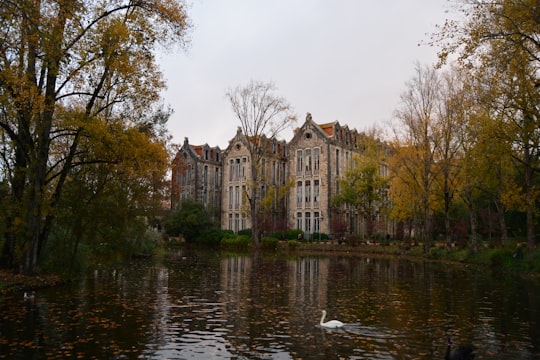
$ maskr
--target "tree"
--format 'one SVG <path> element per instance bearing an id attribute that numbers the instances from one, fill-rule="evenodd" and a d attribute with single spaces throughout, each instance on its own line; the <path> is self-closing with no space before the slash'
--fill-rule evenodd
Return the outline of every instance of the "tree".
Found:
<path id="1" fill-rule="evenodd" d="M 364 135 L 359 147 L 364 151 L 359 155 L 354 155 L 342 178 L 338 180 L 339 184 L 339 193 L 333 197 L 332 202 L 337 205 L 346 204 L 350 205 L 360 212 L 366 225 L 367 232 L 367 236 L 370 240 L 373 234 L 376 215 L 384 211 L 388 184 L 388 179 L 382 175 L 381 169 L 384 165 L 385 157 L 385 145 L 379 141 L 372 135 Z"/>
<path id="2" fill-rule="evenodd" d="M 456 54 L 460 64 L 483 74 L 490 74 L 498 80 L 489 100 L 493 108 L 494 118 L 504 123 L 503 130 L 496 138 L 505 140 L 513 150 L 514 154 L 513 158 L 523 175 L 523 201 L 527 218 L 527 242 L 529 251 L 533 250 L 535 240 L 534 229 L 537 217 L 536 203 L 538 199 L 538 191 L 535 180 L 540 170 L 540 135 L 538 131 L 540 127 L 540 82 L 538 70 L 540 63 L 540 41 L 538 41 L 538 28 L 540 24 L 540 7 L 537 0 L 509 0 L 505 1 L 463 1 L 460 8 L 463 14 L 463 21 L 447 21 L 433 37 L 433 43 L 440 45 L 441 49 L 439 55 L 442 64 L 452 54 Z"/>
<path id="3" fill-rule="evenodd" d="M 169 235 L 174 236 L 182 235 L 187 242 L 194 242 L 204 233 L 212 230 L 217 229 L 217 225 L 211 220 L 211 217 L 208 211 L 203 204 L 192 199 L 184 199 L 179 208 L 171 212 L 164 221 L 164 225 L 166 230 Z"/>
<path id="4" fill-rule="evenodd" d="M 420 209 L 421 215 L 422 233 L 425 253 L 429 250 L 431 235 L 431 219 L 433 211 L 433 204 L 434 184 L 437 176 L 436 171 L 436 154 L 435 149 L 439 140 L 437 136 L 438 127 L 437 119 L 440 101 L 440 88 L 441 82 L 437 72 L 433 69 L 417 64 L 415 70 L 416 74 L 407 85 L 406 89 L 401 96 L 401 105 L 396 111 L 396 117 L 399 122 L 394 128 L 395 137 L 392 151 L 394 158 L 390 163 L 390 169 L 394 176 L 392 193 L 396 194 L 397 191 L 405 191 L 409 194 L 415 194 L 409 201 L 417 200 L 417 203 L 403 205 Z M 396 200 L 406 200 L 408 196 L 396 196 Z"/>
<path id="5" fill-rule="evenodd" d="M 433 137 L 436 167 L 435 186 L 434 190 L 436 201 L 442 203 L 442 211 L 444 219 L 446 243 L 449 250 L 451 246 L 452 231 L 451 220 L 451 211 L 454 204 L 454 198 L 458 188 L 461 169 L 460 162 L 463 155 L 461 143 L 464 124 L 469 107 L 467 93 L 464 89 L 464 84 L 457 71 L 449 70 L 442 75 L 441 79 L 436 124 L 433 128 L 434 133 Z M 471 230 L 473 231 L 472 242 L 473 250 L 477 250 L 474 222 L 471 221 Z"/>
<path id="6" fill-rule="evenodd" d="M 280 132 L 296 121 L 291 105 L 282 97 L 275 94 L 276 88 L 272 83 L 266 83 L 258 81 L 252 81 L 246 85 L 227 90 L 226 95 L 230 102 L 235 115 L 240 122 L 241 130 L 248 140 L 246 145 L 250 155 L 249 184 L 244 195 L 248 202 L 252 227 L 252 235 L 254 244 L 258 246 L 260 238 L 259 217 L 260 204 L 262 197 L 260 186 L 263 179 L 262 169 L 263 159 L 267 153 L 267 143 L 264 139 L 275 139 Z"/>
<path id="7" fill-rule="evenodd" d="M 65 186 L 76 169 L 97 164 L 117 164 L 125 160 L 110 151 L 99 152 L 115 142 L 100 143 L 93 135 L 107 133 L 113 138 L 132 128 L 143 130 L 141 121 L 159 98 L 159 92 L 164 85 L 154 59 L 153 50 L 160 44 L 184 43 L 188 23 L 184 3 L 171 0 L 148 1 L 144 0 L 80 1 L 75 0 L 44 2 L 37 0 L 3 1 L 0 10 L 0 24 L 0 130 L 5 143 L 1 150 L 1 169 L 9 186 L 8 207 L 1 264 L 25 273 L 34 273 L 53 226 L 57 207 L 63 196 Z"/>

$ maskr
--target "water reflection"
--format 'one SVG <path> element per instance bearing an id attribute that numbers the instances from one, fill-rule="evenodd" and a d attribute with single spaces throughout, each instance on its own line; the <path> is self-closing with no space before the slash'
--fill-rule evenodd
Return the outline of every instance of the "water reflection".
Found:
<path id="1" fill-rule="evenodd" d="M 538 285 L 521 280 L 496 278 L 471 269 L 397 259 L 375 259 L 347 256 L 280 256 L 268 255 L 248 256 L 187 249 L 182 249 L 166 259 L 134 263 L 124 268 L 93 271 L 85 280 L 70 286 L 39 291 L 33 301 L 24 301 L 21 294 L 2 298 L 0 304 L 0 358 L 29 359 L 79 358 L 116 359 L 338 359 L 443 359 L 448 335 L 457 344 L 464 341 L 473 342 L 477 349 L 477 359 L 535 359 L 540 357 L 539 309 L 540 289 Z M 343 328 L 331 330 L 318 326 L 321 309 L 326 309 L 330 318 L 336 318 L 347 324 Z"/>

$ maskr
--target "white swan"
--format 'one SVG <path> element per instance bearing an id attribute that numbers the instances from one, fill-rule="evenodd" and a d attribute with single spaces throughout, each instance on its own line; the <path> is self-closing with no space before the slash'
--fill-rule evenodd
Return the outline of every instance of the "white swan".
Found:
<path id="1" fill-rule="evenodd" d="M 345 324 L 340 321 L 336 320 L 331 320 L 327 322 L 324 322 L 326 315 L 326 311 L 324 310 L 322 310 L 322 314 L 320 322 L 320 326 L 327 328 L 338 328 L 343 326 Z"/>
<path id="2" fill-rule="evenodd" d="M 33 300 L 35 297 L 35 292 L 33 292 L 30 294 L 29 294 L 26 292 L 25 291 L 23 296 L 24 300 Z"/>

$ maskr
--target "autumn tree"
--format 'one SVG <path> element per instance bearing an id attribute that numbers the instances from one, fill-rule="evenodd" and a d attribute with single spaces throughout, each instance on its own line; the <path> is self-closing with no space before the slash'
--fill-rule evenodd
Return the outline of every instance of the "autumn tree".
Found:
<path id="1" fill-rule="evenodd" d="M 493 108 L 493 118 L 503 123 L 502 131 L 494 138 L 504 140 L 513 150 L 513 159 L 522 175 L 522 186 L 523 202 L 527 219 L 527 242 L 529 251 L 534 248 L 535 226 L 537 219 L 536 204 L 538 200 L 537 176 L 540 169 L 540 135 L 538 131 L 540 127 L 540 93 L 538 69 L 540 65 L 540 42 L 538 38 L 538 30 L 540 23 L 540 7 L 537 0 L 510 0 L 506 1 L 462 1 L 460 7 L 463 16 L 461 21 L 447 21 L 433 37 L 433 42 L 441 47 L 440 58 L 442 63 L 450 56 L 455 55 L 462 66 L 470 68 L 482 74 L 488 74 L 497 79 L 489 100 Z"/>
<path id="2" fill-rule="evenodd" d="M 65 187 L 75 172 L 84 167 L 99 164 L 118 164 L 126 160 L 126 156 L 133 160 L 136 154 L 115 154 L 114 141 L 101 143 L 102 135 L 114 139 L 132 134 L 132 128 L 143 134 L 149 134 L 153 124 L 140 122 L 159 97 L 159 93 L 164 84 L 155 62 L 154 51 L 157 45 L 184 44 L 188 23 L 184 4 L 180 1 L 166 0 L 50 1 L 25 0 L 21 1 L 3 1 L 0 10 L 0 126 L 3 143 L 1 158 L 2 180 L 8 183 L 7 212 L 4 219 L 6 227 L 3 235 L 2 264 L 25 273 L 34 273 L 53 227 L 58 205 L 63 199 Z M 152 172 L 152 165 L 147 161 L 147 171 Z"/>
<path id="3" fill-rule="evenodd" d="M 398 123 L 394 126 L 394 139 L 392 143 L 392 150 L 394 158 L 390 162 L 390 168 L 394 178 L 392 182 L 394 187 L 391 193 L 395 194 L 399 191 L 406 191 L 408 196 L 396 196 L 394 202 L 399 199 L 410 202 L 404 206 L 419 209 L 420 219 L 424 244 L 424 252 L 429 250 L 431 235 L 431 226 L 433 211 L 433 201 L 435 182 L 437 177 L 436 158 L 436 148 L 439 140 L 437 136 L 439 129 L 437 120 L 440 101 L 440 94 L 441 80 L 435 69 L 417 64 L 415 68 L 415 76 L 406 84 L 406 89 L 401 96 L 401 103 L 395 114 Z M 412 203 L 415 199 L 417 203 Z"/>
<path id="4" fill-rule="evenodd" d="M 226 95 L 232 107 L 233 113 L 239 121 L 241 130 L 248 140 L 246 144 L 250 155 L 249 184 L 244 195 L 249 205 L 250 218 L 252 223 L 252 233 L 254 244 L 258 246 L 260 238 L 259 213 L 262 196 L 261 189 L 263 162 L 267 148 L 267 144 L 263 139 L 275 139 L 281 131 L 292 125 L 296 121 L 296 117 L 291 106 L 286 99 L 276 94 L 276 88 L 274 84 L 257 81 L 251 81 L 246 85 L 227 90 Z"/>
<path id="5" fill-rule="evenodd" d="M 346 204 L 352 207 L 359 212 L 363 219 L 365 224 L 367 238 L 371 240 L 374 230 L 377 213 L 378 214 L 386 213 L 387 203 L 388 179 L 383 172 L 385 166 L 387 146 L 371 134 L 364 134 L 358 145 L 362 152 L 353 156 L 348 165 L 343 177 L 338 180 L 339 186 L 339 192 L 333 197 L 332 202 L 337 205 Z"/>

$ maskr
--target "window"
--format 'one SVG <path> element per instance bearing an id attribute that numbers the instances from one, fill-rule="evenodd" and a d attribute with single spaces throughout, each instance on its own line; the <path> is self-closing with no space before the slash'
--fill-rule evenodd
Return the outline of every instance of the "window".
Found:
<path id="1" fill-rule="evenodd" d="M 306 205 L 309 205 L 311 202 L 311 183 L 309 180 L 305 182 L 305 199 Z"/>
<path id="2" fill-rule="evenodd" d="M 312 171 L 312 162 L 311 153 L 311 149 L 306 149 L 304 153 L 305 163 L 305 173 L 309 175 L 311 175 Z"/>
<path id="3" fill-rule="evenodd" d="M 246 170 L 247 158 L 245 157 L 243 158 L 242 159 L 241 176 L 242 179 L 245 179 L 246 177 Z"/>
<path id="4" fill-rule="evenodd" d="M 339 158 L 340 154 L 339 153 L 339 149 L 336 149 L 335 161 L 336 171 L 336 175 L 339 175 L 340 170 L 339 169 L 340 165 Z"/>
<path id="5" fill-rule="evenodd" d="M 305 214 L 305 231 L 306 233 L 310 233 L 311 231 L 311 213 L 307 212 Z"/>
<path id="6" fill-rule="evenodd" d="M 233 207 L 233 199 L 234 201 L 233 192 L 233 187 L 231 186 L 229 187 L 228 196 L 229 199 L 228 204 L 229 209 L 232 209 Z M 232 227 L 229 228 L 232 230 Z"/>
<path id="7" fill-rule="evenodd" d="M 320 234 L 320 216 L 319 212 L 314 212 L 314 232 L 319 232 Z"/>
<path id="8" fill-rule="evenodd" d="M 297 150 L 296 155 L 296 167 L 297 175 L 301 175 L 303 170 L 303 151 L 301 150 Z"/>
<path id="9" fill-rule="evenodd" d="M 302 183 L 303 182 L 299 181 L 297 183 L 297 206 L 299 206 L 299 208 L 302 204 Z"/>
<path id="10" fill-rule="evenodd" d="M 320 148 L 314 148 L 313 151 L 313 161 L 314 173 L 317 174 L 319 173 L 320 152 Z"/>
<path id="11" fill-rule="evenodd" d="M 320 198 L 319 180 L 314 180 L 313 189 L 313 200 L 315 205 L 318 205 L 319 201 L 320 201 L 319 196 Z"/>
<path id="12" fill-rule="evenodd" d="M 203 169 L 203 183 L 204 187 L 207 187 L 208 185 L 208 167 L 206 164 Z"/>
<path id="13" fill-rule="evenodd" d="M 240 229 L 240 219 L 239 214 L 235 214 L 235 219 L 234 230 L 235 234 L 236 232 L 237 234 Z"/>
<path id="14" fill-rule="evenodd" d="M 240 178 L 240 159 L 238 158 L 239 159 L 235 159 L 235 170 L 234 179 L 237 180 Z"/>
<path id="15" fill-rule="evenodd" d="M 239 209 L 240 203 L 240 187 L 238 186 L 235 187 L 234 202 L 234 207 L 235 209 Z"/>
<path id="16" fill-rule="evenodd" d="M 241 219 L 241 223 L 240 225 L 242 230 L 245 229 L 246 229 L 246 219 L 244 215 L 242 215 Z"/>
<path id="17" fill-rule="evenodd" d="M 233 180 L 234 168 L 234 161 L 232 158 L 229 162 L 229 181 L 231 181 Z"/>
<path id="18" fill-rule="evenodd" d="M 297 214 L 297 228 L 298 230 L 302 230 L 302 214 L 303 213 L 299 212 Z"/>

